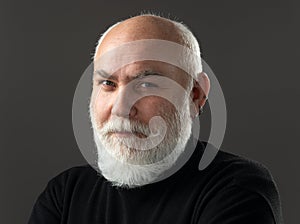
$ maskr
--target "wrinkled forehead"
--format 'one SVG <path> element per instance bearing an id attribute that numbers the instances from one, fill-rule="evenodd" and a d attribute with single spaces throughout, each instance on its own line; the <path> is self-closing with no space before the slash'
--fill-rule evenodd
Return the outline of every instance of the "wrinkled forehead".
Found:
<path id="1" fill-rule="evenodd" d="M 125 68 L 128 68 L 128 65 L 134 65 L 133 68 L 137 73 L 142 70 L 156 70 L 156 72 L 160 72 L 165 74 L 172 73 L 177 70 L 180 70 L 197 80 L 197 76 L 202 70 L 201 58 L 192 52 L 189 48 L 174 42 L 156 39 L 144 39 L 125 43 L 113 48 L 94 58 L 94 71 L 103 71 L 108 74 L 113 74 Z M 176 74 L 184 74 L 179 72 Z"/>

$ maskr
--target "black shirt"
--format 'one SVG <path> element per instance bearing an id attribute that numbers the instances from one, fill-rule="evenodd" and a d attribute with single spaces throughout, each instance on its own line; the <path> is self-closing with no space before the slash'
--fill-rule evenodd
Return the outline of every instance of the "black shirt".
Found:
<path id="1" fill-rule="evenodd" d="M 30 217 L 29 224 L 145 224 L 209 224 L 222 223 L 261 224 L 282 223 L 282 217 L 279 196 L 276 186 L 268 170 L 260 164 L 220 150 L 212 163 L 205 169 L 200 171 L 198 167 L 205 143 L 199 142 L 192 156 L 186 164 L 176 173 L 164 180 L 136 188 L 127 189 L 114 186 L 89 165 L 71 168 L 52 179 L 37 200 Z"/>

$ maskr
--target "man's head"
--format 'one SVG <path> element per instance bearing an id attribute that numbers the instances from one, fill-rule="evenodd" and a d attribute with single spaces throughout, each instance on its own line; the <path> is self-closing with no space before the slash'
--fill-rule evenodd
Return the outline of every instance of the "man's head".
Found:
<path id="1" fill-rule="evenodd" d="M 175 48 L 179 46 L 190 51 L 200 59 L 200 51 L 199 46 L 195 38 L 189 30 L 181 24 L 161 17 L 149 15 L 142 15 L 117 23 L 106 31 L 99 41 L 94 57 L 94 66 L 93 89 L 90 106 L 90 114 L 94 132 L 94 136 L 98 152 L 98 164 L 102 174 L 116 185 L 131 187 L 142 185 L 149 183 L 171 167 L 182 153 L 191 134 L 192 119 L 204 105 L 209 91 L 209 80 L 204 73 L 191 70 L 195 74 L 190 74 L 182 68 L 166 61 L 174 61 L 173 58 L 189 67 L 193 67 L 196 62 L 190 59 L 186 53 L 175 55 L 169 55 L 167 50 L 167 60 L 149 59 L 149 51 L 152 58 L 159 58 L 163 53 L 163 48 L 160 44 L 173 43 Z M 123 62 L 129 58 L 135 58 L 129 63 Z M 167 47 L 172 52 L 171 45 Z"/>

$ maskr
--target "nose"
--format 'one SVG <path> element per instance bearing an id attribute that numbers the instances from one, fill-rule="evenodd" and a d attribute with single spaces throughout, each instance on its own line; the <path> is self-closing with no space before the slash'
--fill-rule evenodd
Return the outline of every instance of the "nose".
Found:
<path id="1" fill-rule="evenodd" d="M 117 96 L 112 108 L 111 113 L 113 115 L 120 116 L 118 117 L 130 118 L 135 116 L 137 112 L 137 110 L 135 106 L 136 98 L 134 91 L 128 86 L 127 86 L 120 88 L 120 89 Z"/>

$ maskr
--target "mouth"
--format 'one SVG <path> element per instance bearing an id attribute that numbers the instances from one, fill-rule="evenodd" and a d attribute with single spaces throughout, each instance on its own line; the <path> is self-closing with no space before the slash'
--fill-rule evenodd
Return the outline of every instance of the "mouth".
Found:
<path id="1" fill-rule="evenodd" d="M 136 136 L 136 137 L 143 138 L 147 138 L 147 136 L 139 132 L 122 131 L 121 131 L 112 131 L 114 132 L 110 132 L 109 131 L 108 136 L 111 136 L 121 138 L 128 138 Z"/>

